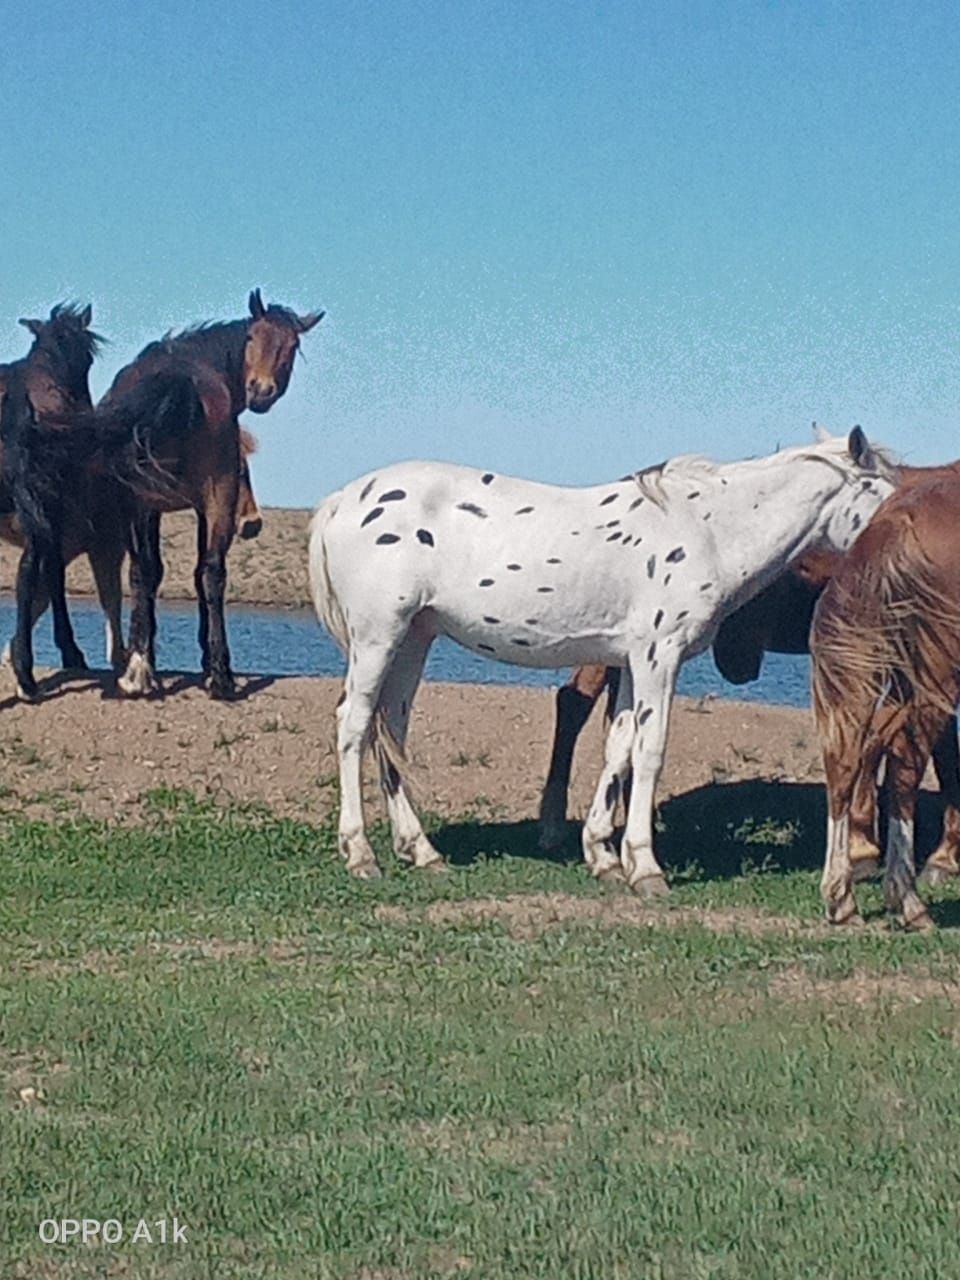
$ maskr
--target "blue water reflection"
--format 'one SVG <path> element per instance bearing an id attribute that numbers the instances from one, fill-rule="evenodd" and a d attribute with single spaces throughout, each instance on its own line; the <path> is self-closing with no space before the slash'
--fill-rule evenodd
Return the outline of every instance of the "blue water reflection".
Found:
<path id="1" fill-rule="evenodd" d="M 340 675 L 345 667 L 338 649 L 308 610 L 292 611 L 233 606 L 228 609 L 228 627 L 234 668 L 239 672 L 279 675 Z M 801 706 L 809 705 L 809 659 L 791 655 L 768 655 L 761 678 L 748 686 L 732 686 L 723 680 L 708 653 L 688 662 L 680 674 L 679 692 L 696 698 L 707 694 L 759 702 Z M 567 672 L 510 666 L 472 654 L 442 638 L 433 647 L 426 668 L 426 679 L 470 683 L 555 687 L 565 680 Z M 199 671 L 196 608 L 183 604 L 162 604 L 159 609 L 158 664 L 161 670 Z M 103 621 L 98 606 L 86 601 L 72 601 L 71 614 L 80 645 L 92 666 L 104 665 Z M 49 615 L 38 624 L 35 637 L 36 660 L 39 666 L 59 666 Z M 0 601 L 0 627 L 5 641 L 13 632 L 15 612 L 10 600 Z"/>

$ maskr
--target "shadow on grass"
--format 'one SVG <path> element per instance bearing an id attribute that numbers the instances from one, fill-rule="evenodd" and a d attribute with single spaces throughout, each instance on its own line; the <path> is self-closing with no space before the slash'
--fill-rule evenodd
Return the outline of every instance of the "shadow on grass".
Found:
<path id="1" fill-rule="evenodd" d="M 825 791 L 822 785 L 751 780 L 703 786 L 668 799 L 659 809 L 655 846 L 658 859 L 667 871 L 683 872 L 692 880 L 730 879 L 740 874 L 745 861 L 775 873 L 821 869 L 826 823 Z M 481 858 L 519 857 L 563 865 L 577 863 L 581 857 L 579 823 L 569 822 L 562 846 L 548 852 L 539 849 L 537 822 L 529 820 L 514 823 L 480 822 L 453 823 L 441 828 L 432 836 L 438 849 L 453 865 L 466 866 Z M 918 861 L 922 861 L 938 842 L 943 810 L 939 795 L 924 791 L 919 798 L 917 832 Z"/>

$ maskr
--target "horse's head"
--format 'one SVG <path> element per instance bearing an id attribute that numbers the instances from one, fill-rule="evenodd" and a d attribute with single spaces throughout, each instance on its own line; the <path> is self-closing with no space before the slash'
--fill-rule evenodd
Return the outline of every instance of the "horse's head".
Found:
<path id="1" fill-rule="evenodd" d="M 240 480 L 236 513 L 236 534 L 242 539 L 251 539 L 257 537 L 262 530 L 263 520 L 252 486 L 249 464 L 249 457 L 256 451 L 257 443 L 253 435 L 244 429 L 240 430 Z"/>
<path id="2" fill-rule="evenodd" d="M 53 372 L 64 390 L 75 400 L 90 405 L 88 377 L 94 358 L 102 343 L 103 339 L 89 328 L 92 317 L 91 305 L 81 308 L 74 304 L 61 303 L 53 307 L 47 320 L 21 318 L 19 322 L 33 334 L 34 342 L 30 355 L 41 354 L 53 365 Z"/>
<path id="3" fill-rule="evenodd" d="M 247 406 L 252 412 L 265 413 L 287 390 L 301 335 L 313 328 L 323 317 L 323 311 L 298 316 L 294 311 L 276 304 L 265 306 L 258 288 L 250 294 L 249 303 L 250 314 L 244 356 L 244 384 Z"/>
<path id="4" fill-rule="evenodd" d="M 825 506 L 818 545 L 842 552 L 849 548 L 869 521 L 877 508 L 895 489 L 898 478 L 897 470 L 882 451 L 872 446 L 858 425 L 849 434 L 845 442 L 840 439 L 828 438 L 815 447 L 814 452 L 837 467 L 846 481 Z"/>

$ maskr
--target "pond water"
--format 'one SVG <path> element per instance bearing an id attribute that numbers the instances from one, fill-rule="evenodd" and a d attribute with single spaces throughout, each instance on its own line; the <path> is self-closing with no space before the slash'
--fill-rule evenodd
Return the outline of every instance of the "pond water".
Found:
<path id="1" fill-rule="evenodd" d="M 295 611 L 229 606 L 227 620 L 233 666 L 237 672 L 279 675 L 341 675 L 345 667 L 340 652 L 309 610 Z M 689 661 L 681 671 L 677 689 L 681 694 L 697 697 L 709 694 L 743 700 L 797 706 L 809 706 L 809 660 L 803 656 L 768 654 L 760 679 L 750 685 L 732 686 L 721 677 L 709 652 Z M 439 681 L 555 687 L 565 682 L 567 671 L 529 669 L 511 666 L 477 656 L 442 638 L 433 645 L 427 664 L 426 679 Z M 180 603 L 159 605 L 157 657 L 160 671 L 199 671 L 196 607 Z M 93 602 L 73 600 L 70 609 L 78 641 L 89 662 L 96 667 L 105 664 L 102 613 Z M 59 656 L 53 642 L 49 613 L 39 622 L 35 634 L 35 653 L 38 666 L 59 666 Z M 12 600 L 0 600 L 0 634 L 4 643 L 14 630 L 15 610 Z"/>

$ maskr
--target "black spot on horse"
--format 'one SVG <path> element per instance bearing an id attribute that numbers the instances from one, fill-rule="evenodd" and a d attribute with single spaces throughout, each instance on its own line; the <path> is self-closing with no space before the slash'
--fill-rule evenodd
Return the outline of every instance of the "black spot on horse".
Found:
<path id="1" fill-rule="evenodd" d="M 378 498 L 378 502 L 382 503 L 402 500 L 406 498 L 406 492 L 401 489 L 393 489 L 382 495 Z"/>
<path id="2" fill-rule="evenodd" d="M 500 619 L 494 616 L 484 615 L 483 618 L 483 622 L 490 625 L 496 625 L 500 623 Z"/>
<path id="3" fill-rule="evenodd" d="M 664 613 L 662 609 L 659 609 L 655 615 L 653 624 L 655 629 L 659 628 L 664 616 Z"/>
<path id="4" fill-rule="evenodd" d="M 547 559 L 546 563 L 551 564 L 560 564 L 561 560 L 557 558 L 553 557 Z"/>
<path id="5" fill-rule="evenodd" d="M 620 496 L 616 492 L 607 496 L 601 501 L 600 505 L 603 506 L 608 505 L 614 501 Z"/>
<path id="6" fill-rule="evenodd" d="M 858 530 L 862 522 L 859 514 L 855 514 L 852 519 L 852 527 L 854 531 Z"/>
<path id="7" fill-rule="evenodd" d="M 365 501 L 369 495 L 376 482 L 376 476 L 370 479 L 361 492 L 360 497 L 361 502 Z"/>
<path id="8" fill-rule="evenodd" d="M 457 504 L 457 509 L 462 510 L 480 518 L 487 518 L 487 514 L 485 510 L 472 502 L 462 502 Z"/>
<path id="9" fill-rule="evenodd" d="M 648 579 L 652 579 L 654 575 L 656 566 L 656 559 L 655 555 L 652 555 L 648 558 L 646 566 Z"/>
<path id="10" fill-rule="evenodd" d="M 388 545 L 398 542 L 400 539 L 398 535 L 389 533 L 384 533 L 379 536 L 376 541 L 377 545 Z"/>
<path id="11" fill-rule="evenodd" d="M 493 481 L 495 477 L 493 473 L 485 473 L 481 478 L 481 482 L 485 485 L 489 485 Z"/>
<path id="12" fill-rule="evenodd" d="M 651 662 L 654 660 L 656 652 L 656 642 L 652 642 L 649 647 L 647 653 L 647 661 Z"/>
<path id="13" fill-rule="evenodd" d="M 571 536 L 579 536 L 581 531 L 579 530 L 575 530 L 571 531 Z"/>
<path id="14" fill-rule="evenodd" d="M 519 647 L 530 647 L 530 641 L 520 638 L 512 638 L 511 641 L 512 644 Z"/>
<path id="15" fill-rule="evenodd" d="M 496 652 L 493 646 L 481 643 L 478 643 L 477 647 L 478 649 L 488 653 L 493 654 Z"/>
<path id="16" fill-rule="evenodd" d="M 687 495 L 688 500 L 694 500 L 700 496 L 701 491 L 693 491 Z"/>
<path id="17" fill-rule="evenodd" d="M 701 585 L 699 589 L 702 592 L 709 590 L 713 586 L 713 582 L 708 582 Z"/>
<path id="18" fill-rule="evenodd" d="M 528 514 L 533 512 L 534 510 L 533 506 L 524 506 L 526 507 L 518 508 L 514 515 L 523 515 Z"/>
<path id="19" fill-rule="evenodd" d="M 668 572 L 665 576 L 663 584 L 666 587 L 670 582 L 673 574 Z"/>
<path id="20" fill-rule="evenodd" d="M 423 545 L 434 546 L 435 544 L 433 536 L 430 531 L 421 528 L 417 530 L 416 536 Z"/>
<path id="21" fill-rule="evenodd" d="M 686 554 L 685 550 L 682 546 L 678 546 L 670 551 L 665 558 L 668 563 L 678 563 L 682 561 L 686 558 Z"/>
<path id="22" fill-rule="evenodd" d="M 629 510 L 632 511 L 639 507 L 644 501 L 644 498 L 642 497 L 638 497 L 631 502 L 629 506 Z"/>
<path id="23" fill-rule="evenodd" d="M 632 535 L 627 535 L 623 540 L 621 545 L 625 547 L 631 545 L 632 541 Z"/>
<path id="24" fill-rule="evenodd" d="M 548 593 L 552 593 L 555 589 L 551 586 L 541 586 L 537 588 L 537 592 L 543 594 Z"/>
<path id="25" fill-rule="evenodd" d="M 521 570 L 522 566 L 515 563 L 511 563 L 505 567 L 510 571 L 517 571 Z"/>
<path id="26" fill-rule="evenodd" d="M 534 627 L 539 625 L 539 619 L 535 618 L 529 618 L 524 620 L 526 625 Z"/>
<path id="27" fill-rule="evenodd" d="M 689 610 L 681 610 L 677 615 L 677 622 L 681 621 L 686 618 L 689 614 Z"/>
<path id="28" fill-rule="evenodd" d="M 620 525 L 620 519 L 615 519 L 606 523 L 604 527 L 608 528 L 612 528 L 616 527 Z"/>
<path id="29" fill-rule="evenodd" d="M 612 810 L 616 805 L 619 799 L 620 795 L 621 786 L 619 777 L 614 776 L 611 780 L 606 789 L 604 797 L 604 803 L 607 810 Z"/>
<path id="30" fill-rule="evenodd" d="M 607 542 L 614 542 L 622 538 L 622 531 L 616 531 L 609 535 L 606 539 Z"/>
<path id="31" fill-rule="evenodd" d="M 485 578 L 480 580 L 478 585 L 481 587 L 488 587 L 494 585 L 494 580 L 489 578 Z"/>
<path id="32" fill-rule="evenodd" d="M 383 514 L 384 510 L 383 506 L 375 506 L 364 518 L 361 522 L 361 527 L 364 527 L 376 519 Z"/>
<path id="33" fill-rule="evenodd" d="M 713 513 L 708 511 L 704 514 L 702 518 L 704 522 L 709 521 L 712 517 Z"/>
<path id="34" fill-rule="evenodd" d="M 637 719 L 638 725 L 642 726 L 649 720 L 653 713 L 653 707 L 648 707 L 638 714 Z"/>

